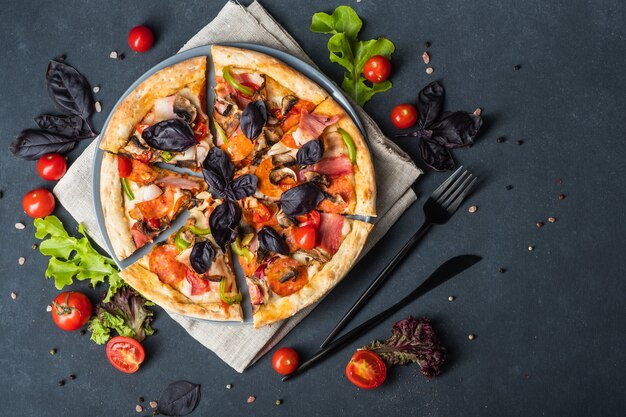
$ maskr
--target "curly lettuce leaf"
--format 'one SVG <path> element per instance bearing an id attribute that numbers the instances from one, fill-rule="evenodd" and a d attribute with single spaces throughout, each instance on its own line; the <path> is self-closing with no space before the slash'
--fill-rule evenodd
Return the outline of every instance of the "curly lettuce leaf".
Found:
<path id="1" fill-rule="evenodd" d="M 144 340 L 146 336 L 154 334 L 155 330 L 150 326 L 153 318 L 153 312 L 146 306 L 153 305 L 128 286 L 121 286 L 113 295 L 108 302 L 104 302 L 96 307 L 96 315 L 91 321 L 88 329 L 92 332 L 91 339 L 98 344 L 103 344 L 107 342 L 111 336 L 111 332 L 114 331 L 121 336 L 131 337 L 140 342 Z"/>
<path id="2" fill-rule="evenodd" d="M 395 50 L 394 44 L 389 40 L 383 37 L 376 39 L 365 41 L 358 40 L 358 34 L 362 28 L 363 22 L 355 11 L 350 6 L 338 6 L 331 15 L 323 12 L 315 13 L 312 18 L 310 30 L 317 33 L 332 34 L 327 45 L 330 52 L 330 60 L 346 69 L 341 86 L 343 90 L 361 106 L 370 100 L 375 94 L 389 90 L 393 86 L 389 80 L 374 85 L 367 81 L 363 75 L 363 68 L 368 59 L 376 55 L 381 55 L 389 59 Z"/>

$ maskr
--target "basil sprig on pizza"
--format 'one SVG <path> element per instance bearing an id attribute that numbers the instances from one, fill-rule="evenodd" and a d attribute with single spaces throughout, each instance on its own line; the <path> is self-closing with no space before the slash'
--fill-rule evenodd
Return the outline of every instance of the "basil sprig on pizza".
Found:
<path id="1" fill-rule="evenodd" d="M 130 93 L 115 110 L 99 146 L 108 152 L 103 159 L 100 189 L 106 228 L 117 258 L 125 259 L 138 248 L 151 242 L 181 212 L 188 209 L 190 216 L 185 226 L 151 248 L 150 253 L 120 273 L 122 277 L 145 297 L 171 311 L 196 318 L 242 321 L 241 297 L 233 271 L 234 257 L 246 276 L 255 328 L 289 317 L 322 297 L 347 274 L 360 252 L 373 225 L 351 218 L 346 215 L 375 216 L 375 180 L 370 154 L 362 135 L 346 112 L 317 84 L 277 59 L 260 53 L 231 47 L 212 46 L 212 63 L 216 73 L 213 109 L 206 110 L 206 57 L 193 58 L 156 72 Z M 198 177 L 167 170 L 167 163 L 197 171 Z"/>

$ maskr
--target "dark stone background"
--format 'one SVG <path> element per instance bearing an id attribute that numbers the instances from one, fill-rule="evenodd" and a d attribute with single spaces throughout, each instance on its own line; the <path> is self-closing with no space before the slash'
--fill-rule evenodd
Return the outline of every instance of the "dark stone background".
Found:
<path id="1" fill-rule="evenodd" d="M 34 228 L 19 206 L 23 193 L 38 186 L 53 187 L 36 176 L 35 163 L 20 161 L 7 152 L 0 153 L 2 255 L 0 265 L 0 414 L 8 416 L 133 416 L 137 396 L 154 399 L 167 384 L 181 378 L 202 384 L 202 400 L 194 415 L 271 415 L 572 416 L 620 416 L 625 414 L 625 270 L 624 179 L 623 175 L 624 145 L 626 10 L 622 1 L 569 1 L 411 2 L 366 0 L 350 3 L 366 22 L 363 39 L 384 35 L 395 41 L 393 91 L 376 96 L 365 108 L 389 136 L 395 133 L 387 115 L 396 103 L 415 100 L 418 90 L 431 80 L 441 80 L 447 89 L 447 110 L 484 108 L 485 128 L 474 148 L 454 151 L 455 158 L 479 174 L 483 185 L 447 226 L 436 228 L 362 313 L 361 319 L 383 308 L 409 290 L 446 258 L 463 253 L 478 253 L 485 258 L 478 266 L 393 317 L 429 315 L 448 346 L 451 355 L 443 375 L 428 382 L 414 366 L 392 369 L 386 384 L 373 392 L 358 390 L 347 381 L 343 369 L 353 350 L 346 349 L 291 383 L 281 383 L 267 357 L 242 375 L 235 372 L 190 337 L 161 311 L 155 324 L 159 334 L 146 340 L 147 362 L 137 374 L 128 377 L 109 367 L 103 349 L 78 334 L 59 331 L 44 308 L 58 292 L 44 277 L 46 259 L 32 248 Z M 98 129 L 123 91 L 148 68 L 171 55 L 217 14 L 223 2 L 193 1 L 22 2 L 4 0 L 1 7 L 0 138 L 4 147 L 40 113 L 55 111 L 45 91 L 44 74 L 48 60 L 62 54 L 102 91 L 97 96 L 105 109 L 92 120 Z M 420 198 L 365 260 L 281 343 L 309 356 L 368 281 L 383 267 L 422 222 L 422 201 L 446 176 L 429 171 L 416 185 Z M 327 74 L 339 81 L 342 69 L 328 61 L 325 37 L 307 30 L 314 11 L 331 11 L 341 2 L 263 1 L 264 6 L 283 24 Z M 130 52 L 125 40 L 129 29 L 138 23 L 147 23 L 156 31 L 157 41 L 151 52 L 140 55 Z M 352 349 L 388 335 L 391 320 L 353 344 Z M 425 40 L 431 41 L 433 75 L 428 76 L 420 58 Z M 417 160 L 419 151 L 415 140 L 401 139 L 396 142 Z M 70 229 L 76 225 L 63 209 L 55 211 Z M 555 215 L 557 222 L 538 229 L 534 224 Z M 77 379 L 59 388 L 57 381 L 75 372 Z M 113 49 L 127 54 L 120 62 L 108 57 Z M 95 301 L 96 293 L 80 283 L 73 288 L 88 291 Z M 17 220 L 29 224 L 25 231 L 14 229 Z M 471 203 L 480 207 L 474 215 L 466 211 Z M 254 404 L 245 404 L 249 394 L 258 397 Z M 18 256 L 26 256 L 26 265 L 17 266 Z M 78 148 L 70 154 L 70 162 L 81 153 Z M 506 143 L 496 144 L 497 136 L 506 136 Z"/>

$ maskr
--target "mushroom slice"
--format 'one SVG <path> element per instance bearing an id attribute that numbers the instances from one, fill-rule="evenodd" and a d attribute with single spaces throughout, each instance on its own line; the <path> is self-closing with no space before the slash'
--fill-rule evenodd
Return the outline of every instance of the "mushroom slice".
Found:
<path id="1" fill-rule="evenodd" d="M 195 119 L 197 115 L 197 111 L 196 107 L 192 104 L 190 100 L 180 95 L 177 95 L 174 102 L 173 109 L 174 113 L 183 119 L 188 123 L 192 123 Z"/>
<path id="2" fill-rule="evenodd" d="M 278 167 L 285 167 L 292 166 L 296 164 L 296 158 L 292 155 L 288 153 L 274 155 L 272 155 L 272 162 L 273 166 Z"/>
<path id="3" fill-rule="evenodd" d="M 322 249 L 317 247 L 310 250 L 299 250 L 296 254 L 302 253 L 303 254 L 307 257 L 312 259 L 313 260 L 325 263 L 329 262 L 331 258 L 330 254 Z"/>
<path id="4" fill-rule="evenodd" d="M 287 115 L 289 112 L 298 101 L 299 99 L 296 97 L 292 95 L 288 95 L 284 97 L 283 98 L 281 102 L 281 111 L 283 115 Z"/>
<path id="5" fill-rule="evenodd" d="M 286 178 L 291 177 L 296 184 L 297 182 L 297 176 L 295 172 L 291 169 L 287 167 L 279 167 L 272 169 L 269 175 L 269 179 L 272 184 L 277 185 L 281 181 Z"/>
<path id="6" fill-rule="evenodd" d="M 345 201 L 341 195 L 339 194 L 334 195 L 324 192 L 324 197 L 334 204 L 341 205 L 345 204 Z"/>
<path id="7" fill-rule="evenodd" d="M 302 174 L 306 182 L 312 182 L 318 184 L 318 185 L 327 186 L 329 185 L 329 181 L 327 176 L 318 172 L 314 171 L 307 171 L 303 173 Z"/>
<path id="8" fill-rule="evenodd" d="M 281 227 L 286 229 L 287 228 L 291 226 L 295 225 L 295 223 L 293 219 L 286 215 L 282 209 L 279 209 L 276 215 L 278 223 Z"/>
<path id="9" fill-rule="evenodd" d="M 283 283 L 290 279 L 296 278 L 297 274 L 295 270 L 291 268 L 289 268 L 283 275 L 279 280 L 280 283 Z"/>

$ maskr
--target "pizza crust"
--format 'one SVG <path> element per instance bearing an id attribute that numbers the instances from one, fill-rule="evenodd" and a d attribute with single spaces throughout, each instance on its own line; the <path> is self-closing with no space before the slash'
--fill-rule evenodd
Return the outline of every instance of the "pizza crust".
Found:
<path id="1" fill-rule="evenodd" d="M 240 304 L 232 304 L 227 307 L 221 302 L 211 302 L 199 303 L 192 300 L 167 284 L 160 281 L 157 275 L 140 265 L 141 260 L 120 272 L 120 276 L 124 279 L 124 281 L 149 300 L 169 311 L 177 314 L 200 319 L 224 321 L 243 321 L 243 314 Z"/>
<path id="2" fill-rule="evenodd" d="M 125 214 L 124 197 L 117 166 L 117 156 L 108 153 L 104 153 L 101 167 L 100 186 L 100 195 L 106 231 L 117 258 L 122 260 L 128 257 L 137 249 L 131 234 L 129 224 Z"/>
<path id="3" fill-rule="evenodd" d="M 170 96 L 187 87 L 194 93 L 200 93 L 206 85 L 206 57 L 202 56 L 189 59 L 163 69 L 152 75 L 126 96 L 114 111 L 99 146 L 101 149 L 116 153 L 125 145 L 137 125 L 151 109 L 156 99 Z"/>
<path id="4" fill-rule="evenodd" d="M 335 102 L 333 98 L 328 98 L 316 108 L 314 112 L 318 114 L 336 115 L 340 116 L 339 121 L 328 129 L 336 128 L 341 128 L 347 132 L 353 140 L 356 148 L 356 164 L 354 164 L 354 173 L 356 200 L 356 204 L 353 212 L 346 214 L 353 214 L 365 216 L 376 216 L 376 186 L 373 163 L 370 152 L 364 137 L 349 115 L 345 111 L 342 106 Z"/>
<path id="5" fill-rule="evenodd" d="M 347 218 L 345 220 L 350 222 L 351 228 L 339 248 L 330 261 L 323 266 L 322 270 L 309 279 L 309 283 L 297 292 L 289 296 L 280 298 L 268 305 L 261 305 L 258 311 L 253 315 L 254 327 L 258 328 L 292 316 L 301 310 L 316 302 L 336 285 L 346 275 L 357 259 L 373 226 L 372 224 Z"/>
<path id="6" fill-rule="evenodd" d="M 278 59 L 262 53 L 233 47 L 217 45 L 212 45 L 212 59 L 216 74 L 221 75 L 223 70 L 224 66 L 231 66 L 237 68 L 247 68 L 267 75 L 294 92 L 297 97 L 318 104 L 325 100 L 328 96 L 327 92 L 311 80 Z"/>

